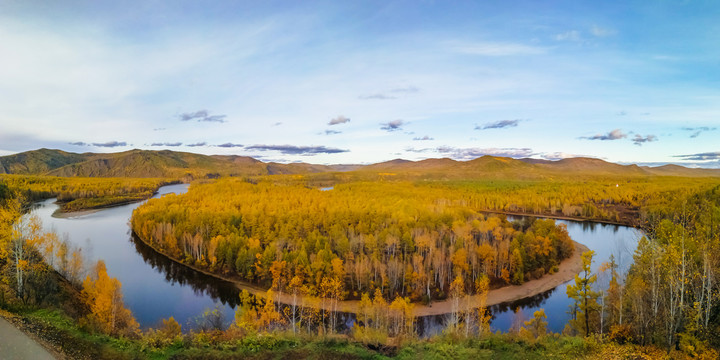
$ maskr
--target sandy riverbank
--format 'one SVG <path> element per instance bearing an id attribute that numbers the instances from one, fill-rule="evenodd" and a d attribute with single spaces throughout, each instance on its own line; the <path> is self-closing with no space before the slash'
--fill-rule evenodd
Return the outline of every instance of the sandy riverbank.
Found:
<path id="1" fill-rule="evenodd" d="M 589 250 L 585 245 L 575 242 L 575 250 L 571 257 L 561 262 L 558 272 L 546 275 L 539 279 L 529 281 L 519 285 L 513 285 L 491 290 L 488 295 L 487 306 L 523 299 L 552 289 L 573 279 L 582 269 L 582 263 L 581 254 Z M 414 311 L 414 316 L 429 316 L 450 313 L 452 309 L 451 300 L 434 301 L 429 305 L 415 304 Z M 225 278 L 234 283 L 240 290 L 246 290 L 254 295 L 264 297 L 267 293 L 258 287 L 239 281 Z M 356 313 L 359 308 L 359 300 L 346 300 L 338 303 L 337 310 L 343 312 Z M 279 303 L 292 304 L 292 296 L 288 294 L 281 294 L 278 299 Z M 478 303 L 477 296 L 471 296 L 471 303 Z M 331 311 L 329 300 L 324 308 Z M 299 298 L 296 303 L 301 303 Z M 216 276 L 210 273 L 206 274 Z"/>
<path id="2" fill-rule="evenodd" d="M 87 215 L 98 212 L 105 209 L 97 208 L 98 209 L 79 210 L 81 211 L 63 212 L 59 207 L 51 216 L 55 218 L 65 219 L 69 218 L 73 218 L 82 216 Z"/>
<path id="3" fill-rule="evenodd" d="M 498 289 L 494 289 L 489 292 L 487 302 L 487 306 L 518 300 L 538 294 L 552 289 L 564 283 L 573 279 L 582 269 L 582 263 L 581 254 L 589 250 L 585 245 L 575 242 L 575 250 L 570 258 L 564 260 L 559 266 L 558 272 L 551 274 L 547 274 L 539 279 L 529 281 L 520 285 L 506 286 Z M 440 315 L 450 313 L 452 309 L 451 299 L 433 302 L 429 305 L 415 304 L 413 312 L 415 316 L 423 316 Z M 359 300 L 349 300 L 347 301 L 341 301 L 338 305 L 338 310 L 344 312 L 356 313 L 359 308 Z M 285 303 L 292 303 L 292 296 L 284 294 L 280 297 L 279 301 Z M 248 290 L 249 292 L 258 288 L 250 289 L 236 282 L 239 288 Z M 478 303 L 477 296 L 471 296 L 471 303 Z M 262 296 L 266 293 L 262 290 L 262 294 L 256 293 L 256 295 Z M 325 310 L 330 310 L 329 303 Z"/>

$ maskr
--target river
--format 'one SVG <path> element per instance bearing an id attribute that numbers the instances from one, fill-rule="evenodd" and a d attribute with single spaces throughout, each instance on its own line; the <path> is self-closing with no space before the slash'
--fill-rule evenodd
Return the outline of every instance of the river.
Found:
<path id="1" fill-rule="evenodd" d="M 118 278 L 122 284 L 125 304 L 131 310 L 142 327 L 156 327 L 161 319 L 173 316 L 186 330 L 194 325 L 194 320 L 207 309 L 219 308 L 225 315 L 228 323 L 233 320 L 234 308 L 238 301 L 238 291 L 233 284 L 197 272 L 176 263 L 157 253 L 132 236 L 129 224 L 132 211 L 142 203 L 124 205 L 69 217 L 52 217 L 58 207 L 53 198 L 37 203 L 32 212 L 41 219 L 46 230 L 52 230 L 62 236 L 67 236 L 69 242 L 81 248 L 88 262 L 93 263 L 100 259 L 105 261 L 109 275 Z M 572 239 L 585 245 L 596 252 L 593 264 L 594 271 L 614 253 L 619 264 L 626 267 L 630 264 L 640 233 L 631 227 L 564 220 L 556 221 L 565 224 Z M 492 307 L 493 317 L 491 324 L 493 330 L 508 331 L 514 318 L 513 309 L 520 306 L 522 317 L 528 320 L 536 309 L 544 308 L 548 317 L 549 331 L 561 332 L 570 316 L 566 313 L 571 302 L 566 295 L 566 283 L 552 290 L 527 299 Z M 437 332 L 443 325 L 445 316 L 429 316 L 418 319 L 418 324 L 424 334 Z M 156 196 L 172 193 L 185 193 L 189 185 L 180 184 L 161 187 Z M 600 276 L 599 282 L 609 281 Z M 508 217 L 512 220 L 520 217 Z"/>

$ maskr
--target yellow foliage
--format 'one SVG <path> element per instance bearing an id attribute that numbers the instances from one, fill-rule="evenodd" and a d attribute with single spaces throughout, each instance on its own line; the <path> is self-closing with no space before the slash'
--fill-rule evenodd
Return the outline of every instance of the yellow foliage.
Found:
<path id="1" fill-rule="evenodd" d="M 117 279 L 108 277 L 106 266 L 101 259 L 96 265 L 93 277 L 88 276 L 83 283 L 82 295 L 91 312 L 88 316 L 88 322 L 102 332 L 115 335 L 119 334 L 129 336 L 133 336 L 137 334 L 139 330 L 139 326 L 129 310 L 125 308 L 122 298 L 121 285 Z"/>

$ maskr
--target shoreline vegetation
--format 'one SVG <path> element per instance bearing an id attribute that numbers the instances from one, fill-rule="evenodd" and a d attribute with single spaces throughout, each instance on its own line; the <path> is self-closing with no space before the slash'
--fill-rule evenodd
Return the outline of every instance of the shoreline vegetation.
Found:
<path id="1" fill-rule="evenodd" d="M 488 281 L 490 288 L 508 284 L 518 285 L 556 271 L 561 262 L 572 255 L 573 243 L 563 225 L 556 225 L 554 221 L 530 218 L 512 223 L 502 216 L 489 215 L 478 212 L 480 195 L 455 188 L 405 182 L 355 182 L 338 185 L 331 191 L 321 191 L 298 184 L 284 185 L 267 182 L 253 183 L 236 179 L 224 179 L 217 182 L 195 185 L 184 195 L 153 199 L 134 210 L 131 222 L 133 230 L 142 241 L 168 256 L 211 272 L 238 278 L 273 290 L 275 294 L 288 293 L 330 300 L 333 311 L 343 311 L 339 306 L 343 300 L 361 300 L 362 296 L 376 293 L 391 301 L 399 298 L 408 303 L 433 303 L 453 297 L 475 294 L 478 281 Z"/>
<path id="2" fill-rule="evenodd" d="M 423 167 L 441 159 L 409 164 L 417 171 L 368 167 L 365 171 L 206 179 L 193 184 L 233 181 L 255 184 L 263 192 L 271 183 L 319 200 L 324 198 L 304 192 L 326 183 L 339 184 L 330 192 L 381 188 L 400 184 L 407 191 L 389 203 L 360 196 L 358 212 L 345 215 L 341 220 L 359 218 L 363 221 L 343 223 L 350 229 L 339 244 L 343 250 L 332 254 L 337 233 L 314 235 L 312 223 L 302 223 L 304 247 L 288 244 L 287 232 L 250 236 L 257 227 L 267 232 L 287 218 L 303 222 L 311 216 L 266 211 L 273 202 L 261 202 L 246 216 L 222 223 L 222 201 L 210 205 L 208 214 L 195 222 L 176 229 L 181 238 L 166 236 L 174 233 L 170 217 L 145 230 L 151 241 L 158 231 L 163 241 L 149 246 L 156 250 L 175 240 L 179 248 L 168 248 L 170 260 L 188 267 L 188 263 L 218 272 L 243 268 L 236 276 L 287 295 L 291 258 L 274 259 L 307 249 L 309 261 L 302 259 L 303 266 L 320 266 L 329 282 L 345 277 L 338 254 L 352 254 L 362 231 L 372 235 L 374 219 L 393 219 L 401 231 L 372 238 L 372 250 L 359 256 L 373 256 L 374 249 L 390 249 L 392 255 L 377 256 L 381 267 L 419 248 L 416 259 L 426 261 L 429 246 L 445 255 L 444 271 L 458 271 L 458 276 L 445 274 L 445 290 L 429 292 L 430 305 L 423 309 L 424 287 L 416 294 L 421 277 L 434 272 L 394 276 L 411 282 L 404 287 L 386 287 L 377 305 L 378 290 L 370 308 L 348 335 L 333 334 L 336 315 L 331 311 L 344 311 L 338 299 L 357 299 L 362 295 L 352 289 L 326 301 L 337 304 L 326 314 L 311 311 L 300 315 L 302 329 L 283 319 L 271 295 L 238 310 L 232 323 L 214 322 L 218 312 L 208 309 L 188 330 L 171 318 L 163 320 L 159 328 L 142 331 L 135 326 L 109 327 L 105 314 L 125 310 L 122 301 L 105 310 L 100 300 L 123 293 L 118 281 L 100 273 L 100 262 L 93 270 L 51 234 L 36 234 L 37 225 L 15 229 L 15 223 L 31 201 L 61 196 L 78 209 L 133 193 L 149 197 L 168 179 L 92 178 L 61 178 L 30 175 L 1 175 L 0 183 L 0 308 L 16 314 L 40 337 L 62 345 L 60 351 L 72 358 L 258 358 L 328 358 L 349 359 L 394 357 L 400 359 L 435 358 L 717 358 L 720 345 L 720 304 L 717 298 L 720 274 L 720 187 L 717 174 L 670 168 L 635 170 L 603 162 L 578 159 L 531 166 L 512 159 L 485 157 L 432 172 Z M 486 316 L 454 306 L 454 319 L 442 333 L 429 339 L 418 339 L 409 320 L 428 311 L 444 312 L 444 298 L 469 299 L 477 287 L 469 254 L 458 252 L 469 241 L 486 241 L 508 240 L 519 255 L 510 251 L 505 273 L 492 272 L 490 287 L 508 283 L 524 284 L 491 289 L 482 309 L 502 299 L 523 298 L 556 281 L 563 284 L 575 272 L 579 255 L 583 268 L 568 289 L 573 316 L 561 334 L 547 332 L 547 316 L 542 309 L 504 334 L 485 332 Z M 516 224 L 515 231 L 499 226 L 499 237 L 488 233 L 479 213 L 498 213 L 632 226 L 644 231 L 625 273 L 613 257 L 596 272 L 590 271 L 593 253 L 576 244 L 571 256 L 536 266 L 522 251 L 536 245 L 525 231 L 533 224 Z M 205 246 L 212 246 L 215 226 L 242 229 L 239 238 L 217 238 L 211 252 Z M 420 207 L 413 201 L 416 195 L 437 191 L 443 201 Z M 431 212 L 448 208 L 456 218 L 433 218 L 407 209 Z M 287 252 L 255 251 L 261 246 L 271 245 L 277 240 Z M 382 300 L 406 292 L 414 296 L 412 305 L 397 296 L 391 305 Z M 438 227 L 405 226 L 413 218 Z M 239 261 L 236 244 L 252 245 Z M 381 281 L 354 289 L 379 289 Z M 535 235 L 548 226 L 549 220 L 541 220 Z M 195 210 L 205 204 L 199 200 L 185 209 Z M 169 207 L 157 214 L 181 215 Z M 427 236 L 440 234 L 437 241 L 428 245 Z M 279 287 L 272 270 L 283 276 Z M 526 267 L 519 272 L 516 265 L 521 258 Z M 448 279 L 457 291 L 449 296 Z M 184 245 L 191 253 L 180 257 Z M 596 291 L 603 276 L 606 286 Z M 46 276 L 57 271 L 58 279 Z M 29 266 L 14 266 L 21 260 Z M 319 213 L 315 207 L 306 214 Z M 86 271 L 92 275 L 81 281 Z M 261 245 L 257 239 L 269 239 Z"/>
<path id="3" fill-rule="evenodd" d="M 160 188 L 165 186 L 181 184 L 183 182 L 169 182 L 158 186 L 158 188 L 151 194 L 142 198 L 125 200 L 86 208 L 82 208 L 71 210 L 64 209 L 63 203 L 56 200 L 54 203 L 58 205 L 58 209 L 52 214 L 52 217 L 57 218 L 64 219 L 77 217 L 92 214 L 100 211 L 122 206 L 142 202 L 147 200 L 158 194 Z"/>
<path id="4" fill-rule="evenodd" d="M 558 271 L 552 274 L 545 274 L 541 278 L 528 281 L 520 285 L 508 285 L 492 289 L 488 292 L 486 305 L 491 306 L 523 299 L 545 292 L 570 281 L 582 270 L 581 254 L 589 249 L 584 245 L 573 240 L 575 247 L 572 256 L 562 261 L 558 267 Z M 135 233 L 138 239 L 164 257 L 176 263 L 209 276 L 232 283 L 240 290 L 246 290 L 257 297 L 265 298 L 267 294 L 267 289 L 235 277 L 220 274 L 175 259 L 159 249 Z M 413 310 L 413 316 L 418 317 L 440 315 L 451 313 L 452 301 L 449 299 L 432 301 L 428 304 L 415 303 Z M 615 225 L 630 226 L 629 224 L 578 217 L 542 215 L 527 213 L 480 210 L 481 213 L 497 214 L 513 216 L 520 216 L 579 221 Z M 142 199 L 88 209 L 71 211 L 64 211 L 61 205 L 51 216 L 58 218 L 70 218 L 87 215 L 115 207 L 143 201 L 148 199 Z M 329 304 L 314 304 L 309 306 L 318 309 L 348 313 L 357 313 L 360 300 L 340 300 L 335 309 Z M 290 305 L 293 300 L 291 295 L 286 293 L 275 293 L 276 301 L 283 304 Z M 474 304 L 478 301 L 478 295 L 470 295 L 470 302 Z M 157 195 L 157 190 L 151 196 Z"/>
<path id="5" fill-rule="evenodd" d="M 552 274 L 545 274 L 541 278 L 528 281 L 520 285 L 508 285 L 492 289 L 488 292 L 486 305 L 491 306 L 523 299 L 545 292 L 570 281 L 582 270 L 581 254 L 589 250 L 586 246 L 573 240 L 575 247 L 572 256 L 562 261 L 558 267 L 558 271 Z M 164 257 L 176 263 L 209 276 L 232 283 L 240 290 L 246 290 L 255 296 L 265 298 L 267 294 L 267 289 L 235 277 L 221 274 L 190 264 L 175 259 L 135 233 L 138 239 Z M 450 313 L 452 305 L 450 299 L 432 301 L 428 304 L 415 303 L 412 316 L 418 317 L 440 315 Z M 482 213 L 543 218 L 588 222 L 613 225 L 632 226 L 629 224 L 579 217 L 544 215 L 514 212 L 485 210 L 481 210 Z M 148 199 L 144 199 L 89 209 L 70 211 L 66 211 L 60 206 L 52 216 L 58 218 L 69 218 L 87 215 L 110 208 L 143 201 Z M 360 300 L 340 300 L 334 310 L 346 313 L 357 313 Z M 292 304 L 292 295 L 285 293 L 276 293 L 276 301 L 287 305 Z M 329 311 L 333 310 L 332 305 L 328 304 L 314 304 L 310 307 Z M 476 304 L 478 295 L 471 295 L 471 303 Z M 156 191 L 151 197 L 158 193 Z"/>
<path id="6" fill-rule="evenodd" d="M 33 202 L 57 197 L 57 202 L 62 212 L 66 213 L 119 206 L 149 199 L 163 186 L 182 183 L 180 179 L 164 178 L 131 178 L 117 177 L 109 178 L 87 177 L 65 177 L 34 175 L 22 175 L 0 174 L 0 180 L 22 200 L 25 206 L 29 206 Z"/>
<path id="7" fill-rule="evenodd" d="M 486 307 L 519 300 L 537 295 L 573 280 L 582 270 L 582 263 L 581 254 L 589 250 L 587 246 L 572 240 L 575 248 L 571 256 L 563 260 L 558 267 L 558 271 L 552 274 L 545 274 L 541 278 L 528 281 L 520 285 L 508 285 L 497 288 L 490 289 L 487 295 Z M 185 263 L 175 259 L 154 246 L 135 233 L 136 237 L 146 245 L 162 256 L 178 264 L 211 277 L 232 283 L 240 290 L 245 290 L 259 298 L 267 297 L 268 289 L 232 276 L 222 275 L 194 265 Z M 435 300 L 426 305 L 419 303 L 415 303 L 413 309 L 413 316 L 418 317 L 430 316 L 447 314 L 451 312 L 452 300 L 448 298 L 443 300 Z M 339 300 L 334 308 L 329 302 L 325 304 L 319 303 L 307 305 L 311 308 L 322 310 L 356 314 L 360 304 L 360 300 Z M 275 298 L 277 302 L 287 305 L 293 304 L 292 294 L 274 292 Z M 476 304 L 480 295 L 470 295 L 471 303 Z M 303 295 L 298 295 L 296 302 L 301 299 Z"/>

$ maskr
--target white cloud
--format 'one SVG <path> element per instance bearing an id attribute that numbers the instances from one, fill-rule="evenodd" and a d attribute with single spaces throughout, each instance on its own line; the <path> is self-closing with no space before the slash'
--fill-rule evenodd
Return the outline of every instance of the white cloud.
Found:
<path id="1" fill-rule="evenodd" d="M 606 37 L 614 35 L 618 32 L 614 30 L 607 28 L 603 28 L 596 25 L 592 25 L 590 29 L 590 33 L 596 37 Z"/>
<path id="2" fill-rule="evenodd" d="M 346 123 L 350 121 L 350 118 L 348 118 L 342 115 L 340 115 L 332 119 L 328 122 L 328 125 L 335 125 L 342 124 Z"/>
<path id="3" fill-rule="evenodd" d="M 571 30 L 555 35 L 555 40 L 562 41 L 576 41 L 576 42 L 581 40 L 580 32 L 576 30 Z"/>
<path id="4" fill-rule="evenodd" d="M 486 155 L 496 156 L 501 157 L 522 158 L 530 157 L 536 154 L 532 149 L 528 148 L 459 148 L 448 146 L 441 146 L 436 149 L 437 152 L 458 160 L 471 160 Z"/>
<path id="5" fill-rule="evenodd" d="M 547 160 L 560 160 L 570 158 L 585 157 L 594 158 L 594 156 L 577 154 L 562 152 L 554 152 L 550 153 L 544 153 L 540 154 L 540 157 Z"/>

